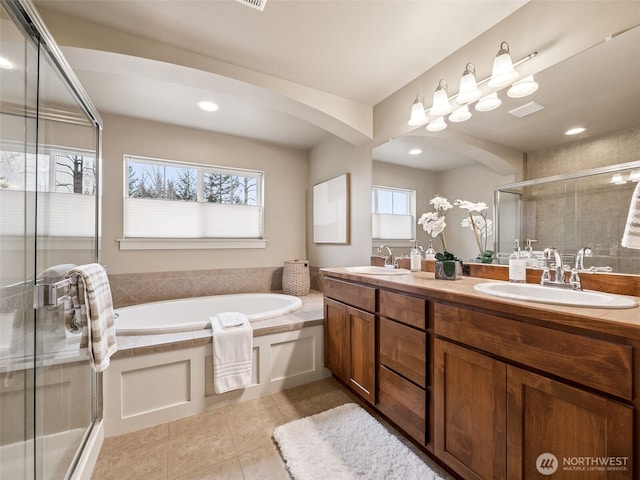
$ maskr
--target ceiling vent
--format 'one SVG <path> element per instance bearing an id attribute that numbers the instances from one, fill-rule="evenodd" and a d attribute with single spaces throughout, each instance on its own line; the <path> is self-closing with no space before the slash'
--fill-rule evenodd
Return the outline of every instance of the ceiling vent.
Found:
<path id="1" fill-rule="evenodd" d="M 544 106 L 533 101 L 526 104 L 511 110 L 508 113 L 516 117 L 521 118 L 529 115 L 544 109 Z"/>
<path id="2" fill-rule="evenodd" d="M 267 2 L 267 0 L 236 0 L 237 2 L 258 10 L 263 11 L 265 6 Z"/>

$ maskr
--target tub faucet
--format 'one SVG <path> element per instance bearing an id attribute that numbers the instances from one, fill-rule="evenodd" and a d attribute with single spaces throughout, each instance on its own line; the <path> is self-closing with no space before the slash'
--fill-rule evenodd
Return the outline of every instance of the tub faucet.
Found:
<path id="1" fill-rule="evenodd" d="M 384 263 L 385 267 L 388 266 L 395 267 L 394 262 L 394 258 L 392 249 L 388 246 L 383 244 L 379 246 L 377 250 L 379 252 L 377 253 L 382 253 L 384 248 L 385 250 L 386 248 L 388 255 L 384 257 L 385 261 Z"/>

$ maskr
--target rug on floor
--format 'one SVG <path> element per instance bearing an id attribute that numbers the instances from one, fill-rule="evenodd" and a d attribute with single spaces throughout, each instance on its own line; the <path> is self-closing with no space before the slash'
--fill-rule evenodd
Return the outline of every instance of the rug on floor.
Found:
<path id="1" fill-rule="evenodd" d="M 381 480 L 438 480 L 442 478 L 432 470 L 413 452 L 366 411 L 354 403 L 349 403 L 318 414 L 291 422 L 276 428 L 273 434 L 290 474 L 294 480 L 339 480 L 358 479 Z"/>

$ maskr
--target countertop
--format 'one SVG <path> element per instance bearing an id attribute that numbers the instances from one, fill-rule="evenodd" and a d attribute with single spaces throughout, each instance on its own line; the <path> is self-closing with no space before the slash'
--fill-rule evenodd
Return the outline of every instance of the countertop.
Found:
<path id="1" fill-rule="evenodd" d="M 479 283 L 496 281 L 473 277 L 463 277 L 457 280 L 436 280 L 431 272 L 412 272 L 402 275 L 373 275 L 352 273 L 345 268 L 324 268 L 320 270 L 325 276 L 333 277 L 430 297 L 435 301 L 450 302 L 464 305 L 474 309 L 483 309 L 506 313 L 511 317 L 552 327 L 562 325 L 568 330 L 577 329 L 589 330 L 611 335 L 640 340 L 640 307 L 623 309 L 588 308 L 547 304 L 505 299 L 488 295 L 475 290 L 473 286 Z M 635 299 L 640 304 L 640 297 L 630 297 Z"/>

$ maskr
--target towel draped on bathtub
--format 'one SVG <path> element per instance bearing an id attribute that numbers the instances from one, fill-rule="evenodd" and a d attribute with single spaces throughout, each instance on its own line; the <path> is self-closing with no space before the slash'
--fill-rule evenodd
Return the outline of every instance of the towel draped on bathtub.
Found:
<path id="1" fill-rule="evenodd" d="M 215 392 L 219 394 L 229 391 L 249 386 L 252 382 L 253 330 L 246 316 L 238 312 L 226 312 L 210 318 L 212 330 L 214 383 Z"/>

